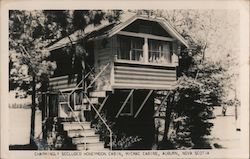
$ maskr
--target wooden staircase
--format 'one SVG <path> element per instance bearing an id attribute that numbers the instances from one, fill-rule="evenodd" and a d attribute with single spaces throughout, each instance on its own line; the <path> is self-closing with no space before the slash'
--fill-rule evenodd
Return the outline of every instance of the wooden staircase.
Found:
<path id="1" fill-rule="evenodd" d="M 88 100 L 84 95 L 81 99 L 81 104 L 77 103 L 75 103 L 75 99 L 73 99 L 73 103 L 67 100 L 70 99 L 67 95 L 67 92 L 63 92 L 64 96 L 67 96 L 67 97 L 63 99 L 59 97 L 59 105 L 60 109 L 59 112 L 59 117 L 64 119 L 61 123 L 63 130 L 67 134 L 67 138 L 71 139 L 73 145 L 75 146 L 76 150 L 81 150 L 102 151 L 106 151 L 110 149 L 105 145 L 104 141 L 100 141 L 100 136 L 96 133 L 95 128 L 91 127 L 91 123 L 89 118 L 85 117 L 83 111 L 85 111 L 85 113 L 91 113 L 92 106 L 94 106 L 100 113 L 100 111 L 104 105 L 110 93 L 110 91 L 90 91 L 89 94 Z M 75 94 L 71 94 L 72 98 L 75 98 Z M 71 106 L 73 110 L 70 110 L 69 106 Z M 70 120 L 70 119 L 74 119 L 75 120 Z"/>

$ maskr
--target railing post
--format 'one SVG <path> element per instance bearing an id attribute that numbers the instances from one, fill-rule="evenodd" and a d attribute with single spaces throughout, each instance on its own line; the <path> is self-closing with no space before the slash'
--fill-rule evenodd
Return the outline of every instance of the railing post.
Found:
<path id="1" fill-rule="evenodd" d="M 113 143 L 112 139 L 112 135 L 113 135 L 111 130 L 110 135 L 110 150 L 112 150 L 112 141 Z"/>
<path id="2" fill-rule="evenodd" d="M 146 36 L 144 39 L 143 52 L 143 59 L 145 60 L 142 60 L 146 63 L 148 63 L 149 60 L 148 59 L 149 55 L 148 57 L 149 50 L 148 47 L 148 39 Z"/>
<path id="3" fill-rule="evenodd" d="M 110 81 L 111 87 L 114 83 L 114 62 L 111 62 L 110 70 L 111 68 L 110 75 Z"/>

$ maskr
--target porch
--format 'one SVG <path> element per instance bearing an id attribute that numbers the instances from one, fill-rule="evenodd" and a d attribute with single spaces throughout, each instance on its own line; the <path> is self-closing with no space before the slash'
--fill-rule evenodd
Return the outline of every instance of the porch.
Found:
<path id="1" fill-rule="evenodd" d="M 140 89 L 163 90 L 169 90 L 172 85 L 174 85 L 177 79 L 177 74 L 176 72 L 178 64 L 178 58 L 176 54 L 180 54 L 180 48 L 179 44 L 175 42 L 173 38 L 154 35 L 149 34 L 145 33 L 136 33 L 124 31 L 117 32 L 116 40 L 114 40 L 118 42 L 114 45 L 116 46 L 113 50 L 114 60 L 111 60 L 111 66 L 110 84 L 112 89 Z"/>

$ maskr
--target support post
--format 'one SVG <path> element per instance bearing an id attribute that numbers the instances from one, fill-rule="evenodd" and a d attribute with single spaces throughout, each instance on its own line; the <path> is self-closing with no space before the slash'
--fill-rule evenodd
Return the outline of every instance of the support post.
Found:
<path id="1" fill-rule="evenodd" d="M 149 98 L 153 92 L 153 90 L 150 90 L 146 97 L 140 106 L 134 117 L 135 118 L 136 118 L 142 109 L 146 102 Z"/>
<path id="2" fill-rule="evenodd" d="M 134 91 L 134 89 L 132 89 L 128 95 L 126 99 L 118 112 L 115 117 L 118 118 L 118 117 L 124 108 L 129 99 L 133 93 Z"/>
<path id="3" fill-rule="evenodd" d="M 108 96 L 106 96 L 104 100 L 100 106 L 98 110 L 99 114 L 100 113 L 108 98 L 109 98 L 109 94 Z M 95 120 L 98 116 L 98 115 L 97 113 L 95 116 Z"/>

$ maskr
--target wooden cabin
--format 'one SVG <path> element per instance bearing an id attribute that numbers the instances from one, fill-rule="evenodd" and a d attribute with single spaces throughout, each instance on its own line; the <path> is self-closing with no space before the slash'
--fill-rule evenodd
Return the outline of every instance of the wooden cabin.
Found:
<path id="1" fill-rule="evenodd" d="M 165 19 L 145 16 L 134 15 L 124 19 L 119 23 L 106 23 L 96 27 L 87 27 L 84 33 L 78 31 L 68 37 L 62 39 L 49 47 L 51 54 L 49 60 L 57 62 L 57 69 L 55 72 L 54 77 L 50 78 L 47 92 L 48 95 L 44 98 L 45 108 L 44 116 L 49 117 L 68 118 L 73 117 L 75 121 L 67 121 L 62 122 L 63 128 L 72 139 L 72 143 L 80 150 L 93 149 L 98 143 L 100 147 L 112 148 L 112 144 L 100 145 L 97 138 L 88 141 L 78 136 L 74 136 L 74 132 L 79 131 L 80 136 L 84 136 L 84 126 L 82 126 L 96 117 L 99 118 L 102 111 L 106 113 L 107 118 L 115 122 L 120 132 L 129 135 L 142 137 L 142 144 L 134 149 L 149 149 L 154 140 L 154 116 L 159 109 L 156 107 L 162 107 L 162 103 L 156 103 L 156 94 L 160 91 L 169 91 L 176 84 L 177 78 L 177 69 L 179 61 L 178 57 L 182 50 L 189 47 L 185 40 Z M 79 47 L 84 49 L 88 56 L 84 57 L 84 66 L 76 55 L 80 51 Z M 167 99 L 167 92 L 165 96 Z M 164 97 L 162 101 L 165 102 Z M 88 111 L 93 113 L 87 113 Z"/>

